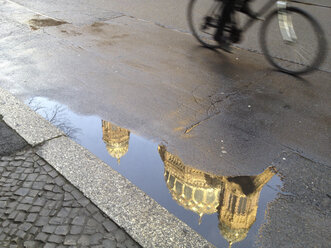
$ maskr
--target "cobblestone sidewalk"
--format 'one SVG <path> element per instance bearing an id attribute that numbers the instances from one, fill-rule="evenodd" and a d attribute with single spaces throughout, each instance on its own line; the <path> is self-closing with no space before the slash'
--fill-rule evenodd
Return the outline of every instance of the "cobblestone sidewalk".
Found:
<path id="1" fill-rule="evenodd" d="M 42 159 L 34 153 L 33 148 L 25 148 L 25 149 L 8 156 L 0 156 L 0 247 L 21 247 L 34 248 L 43 247 L 47 248 L 56 247 L 140 247 L 125 231 L 120 228 L 104 214 L 88 199 L 78 190 L 67 181 L 56 171 Z"/>

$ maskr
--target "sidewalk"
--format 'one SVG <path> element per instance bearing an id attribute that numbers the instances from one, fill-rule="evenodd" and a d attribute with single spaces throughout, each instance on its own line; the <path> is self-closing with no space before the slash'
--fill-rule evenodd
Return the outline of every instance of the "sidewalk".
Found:
<path id="1" fill-rule="evenodd" d="M 127 180 L 77 144 L 66 137 L 58 130 L 8 93 L 0 88 L 0 217 L 1 221 L 0 232 L 0 247 L 135 247 L 205 247 L 213 247 L 208 242 L 175 217 Z"/>
<path id="2" fill-rule="evenodd" d="M 0 217 L 2 221 L 0 228 L 0 247 L 25 247 L 29 248 L 48 247 L 63 247 L 67 246 L 82 247 L 140 247 L 130 236 L 99 209 L 76 188 L 47 163 L 35 153 L 35 149 L 30 146 L 1 120 L 0 123 L 0 172 L 1 176 L 0 183 Z"/>

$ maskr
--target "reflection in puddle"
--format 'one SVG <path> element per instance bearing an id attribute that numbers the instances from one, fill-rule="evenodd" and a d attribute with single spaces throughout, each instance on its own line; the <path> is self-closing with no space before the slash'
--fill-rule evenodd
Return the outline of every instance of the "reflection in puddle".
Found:
<path id="1" fill-rule="evenodd" d="M 112 157 L 117 159 L 118 164 L 120 164 L 120 158 L 124 156 L 128 151 L 129 147 L 130 131 L 124 128 L 122 128 L 111 123 L 106 121 L 102 120 L 103 140 L 105 142 L 106 146 L 108 152 Z"/>
<path id="2" fill-rule="evenodd" d="M 274 177 L 275 172 L 271 166 L 259 175 L 254 176 L 227 177 L 220 175 L 214 175 L 187 165 L 177 156 L 167 151 L 166 147 L 144 139 L 124 128 L 103 120 L 96 116 L 84 116 L 74 113 L 67 107 L 58 103 L 38 96 L 34 101 L 39 103 L 33 109 L 48 119 L 60 108 L 61 110 L 56 122 L 58 127 L 62 129 L 66 126 L 78 131 L 74 133 L 76 141 L 124 176 L 154 199 L 161 205 L 196 231 L 217 247 L 225 247 L 230 246 L 238 248 L 255 247 L 255 241 L 260 227 L 264 222 L 267 204 L 276 197 L 279 190 L 274 189 L 282 184 L 278 176 Z M 65 125 L 60 123 L 65 119 Z"/>
<path id="3" fill-rule="evenodd" d="M 256 176 L 246 176 L 230 177 L 218 176 L 201 171 L 188 166 L 183 163 L 180 158 L 169 153 L 164 146 L 159 146 L 159 152 L 164 164 L 164 177 L 173 199 L 184 208 L 197 213 L 200 217 L 199 224 L 203 215 L 208 214 L 218 213 L 219 224 L 218 226 L 223 237 L 229 242 L 230 246 L 234 243 L 239 242 L 245 239 L 250 228 L 255 223 L 260 193 L 263 187 L 276 173 L 272 167 L 267 168 L 264 172 Z"/>

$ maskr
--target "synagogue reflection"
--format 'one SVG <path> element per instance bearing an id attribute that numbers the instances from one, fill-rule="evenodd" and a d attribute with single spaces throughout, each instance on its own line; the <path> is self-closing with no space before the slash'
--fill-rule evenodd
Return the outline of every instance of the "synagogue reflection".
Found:
<path id="1" fill-rule="evenodd" d="M 203 215 L 208 214 L 218 213 L 219 224 L 218 226 L 221 234 L 228 242 L 230 246 L 245 239 L 251 227 L 256 219 L 258 204 L 260 193 L 263 187 L 276 173 L 274 169 L 270 167 L 260 174 L 256 176 L 244 176 L 232 177 L 218 176 L 198 170 L 184 164 L 180 158 L 168 152 L 164 146 L 158 146 L 160 156 L 164 163 L 165 172 L 164 173 L 165 181 L 173 199 L 181 206 L 196 213 L 200 216 L 199 224 Z"/>
<path id="2" fill-rule="evenodd" d="M 118 164 L 120 164 L 120 160 L 128 151 L 129 147 L 130 131 L 124 128 L 115 125 L 109 122 L 102 120 L 103 140 L 106 145 L 106 148 L 108 152 L 113 158 L 117 159 Z"/>

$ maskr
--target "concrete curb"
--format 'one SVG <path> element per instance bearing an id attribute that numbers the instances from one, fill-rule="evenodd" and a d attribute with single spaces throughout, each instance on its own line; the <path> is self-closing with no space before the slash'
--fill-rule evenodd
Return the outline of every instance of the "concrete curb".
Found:
<path id="1" fill-rule="evenodd" d="M 0 113 L 6 123 L 31 145 L 37 148 L 37 154 L 46 161 L 76 187 L 114 221 L 120 226 L 135 240 L 144 247 L 214 247 L 210 243 L 148 196 L 129 181 L 100 160 L 87 150 L 68 138 L 54 126 L 33 111 L 6 91 L 0 88 Z"/>

